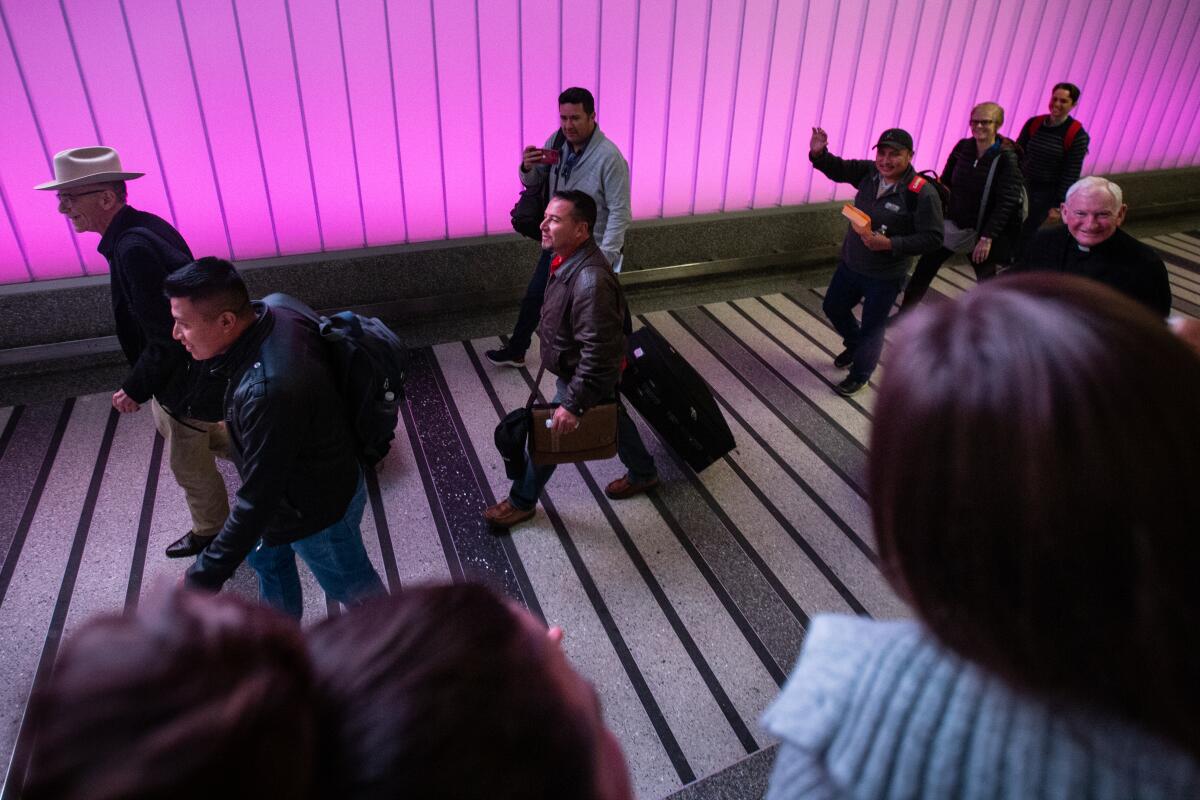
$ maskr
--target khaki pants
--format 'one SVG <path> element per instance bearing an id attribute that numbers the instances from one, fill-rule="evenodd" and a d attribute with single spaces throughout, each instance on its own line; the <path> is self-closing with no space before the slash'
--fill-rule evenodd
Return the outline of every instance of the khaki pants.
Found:
<path id="1" fill-rule="evenodd" d="M 192 529 L 197 535 L 210 536 L 219 532 L 228 514 L 228 498 L 224 481 L 215 464 L 215 456 L 230 460 L 228 433 L 223 422 L 206 422 L 185 418 L 181 421 L 171 416 L 156 399 L 152 399 L 151 408 L 156 427 L 166 442 L 170 467 L 178 484 L 184 491 L 193 523 Z"/>

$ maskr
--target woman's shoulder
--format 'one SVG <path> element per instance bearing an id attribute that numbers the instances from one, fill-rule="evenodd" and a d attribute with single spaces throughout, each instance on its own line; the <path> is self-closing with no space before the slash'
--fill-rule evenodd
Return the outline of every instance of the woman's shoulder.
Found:
<path id="1" fill-rule="evenodd" d="M 1103 715 L 1047 703 L 1010 686 L 995 675 L 948 650 L 917 622 L 883 622 L 832 615 L 815 617 L 793 674 L 763 718 L 764 726 L 782 740 L 781 759 L 817 775 L 847 797 L 881 797 L 897 792 L 929 798 L 1020 797 L 1048 796 L 1061 789 L 1066 797 L 1083 796 L 1066 788 L 1091 784 L 1094 797 L 1185 797 L 1199 786 L 1200 773 L 1194 761 L 1165 743 Z M 1045 784 L 1045 775 L 1054 775 L 1053 786 Z"/>

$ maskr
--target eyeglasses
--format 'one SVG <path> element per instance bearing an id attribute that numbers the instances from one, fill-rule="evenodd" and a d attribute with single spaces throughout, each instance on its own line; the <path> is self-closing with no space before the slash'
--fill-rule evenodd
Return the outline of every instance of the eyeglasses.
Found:
<path id="1" fill-rule="evenodd" d="M 970 126 L 990 126 L 995 124 L 995 120 L 985 119 L 982 120 L 978 119 L 974 119 L 970 120 Z"/>
<path id="2" fill-rule="evenodd" d="M 57 200 L 60 205 L 69 205 L 73 206 L 75 202 L 78 198 L 93 194 L 101 193 L 110 190 L 106 189 L 102 189 L 72 194 L 57 194 Z"/>

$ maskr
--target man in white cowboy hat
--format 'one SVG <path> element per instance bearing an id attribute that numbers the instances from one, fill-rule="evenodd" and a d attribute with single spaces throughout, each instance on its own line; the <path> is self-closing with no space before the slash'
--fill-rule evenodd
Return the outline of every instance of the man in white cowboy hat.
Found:
<path id="1" fill-rule="evenodd" d="M 97 146 L 63 150 L 54 157 L 55 179 L 34 188 L 57 193 L 58 211 L 69 219 L 77 233 L 93 232 L 101 235 L 97 249 L 109 262 L 112 301 L 117 337 L 132 368 L 111 402 L 120 413 L 132 413 L 149 402 L 157 429 L 167 443 L 170 467 L 186 496 L 193 526 L 165 550 L 168 558 L 195 556 L 205 548 L 222 526 L 228 513 L 227 490 L 213 457 L 228 457 L 228 436 L 222 421 L 223 384 L 210 377 L 202 362 L 193 363 L 182 345 L 172 337 L 174 323 L 162 284 L 168 273 L 195 260 L 185 241 L 170 224 L 158 216 L 134 209 L 126 203 L 126 181 L 140 177 L 145 173 L 124 171 L 115 149 Z"/>

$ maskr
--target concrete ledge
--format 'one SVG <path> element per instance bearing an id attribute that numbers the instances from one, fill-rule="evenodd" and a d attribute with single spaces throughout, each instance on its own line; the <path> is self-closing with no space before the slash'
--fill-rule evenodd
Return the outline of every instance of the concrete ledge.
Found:
<path id="1" fill-rule="evenodd" d="M 509 306 L 521 296 L 538 253 L 537 244 L 514 234 L 238 262 L 254 297 L 280 290 L 296 296 L 318 309 L 360 308 L 401 327 L 410 322 L 459 311 Z M 634 290 L 639 286 L 774 269 L 797 269 L 831 260 L 846 228 L 839 202 L 634 222 L 627 238 L 624 284 Z M 21 349 L 73 342 L 59 354 L 107 351 L 112 344 L 88 341 L 114 335 L 107 275 L 0 286 L 0 365 L 57 357 L 50 351 Z M 1124 188 L 1133 221 L 1200 210 L 1200 168 L 1110 175 Z"/>

